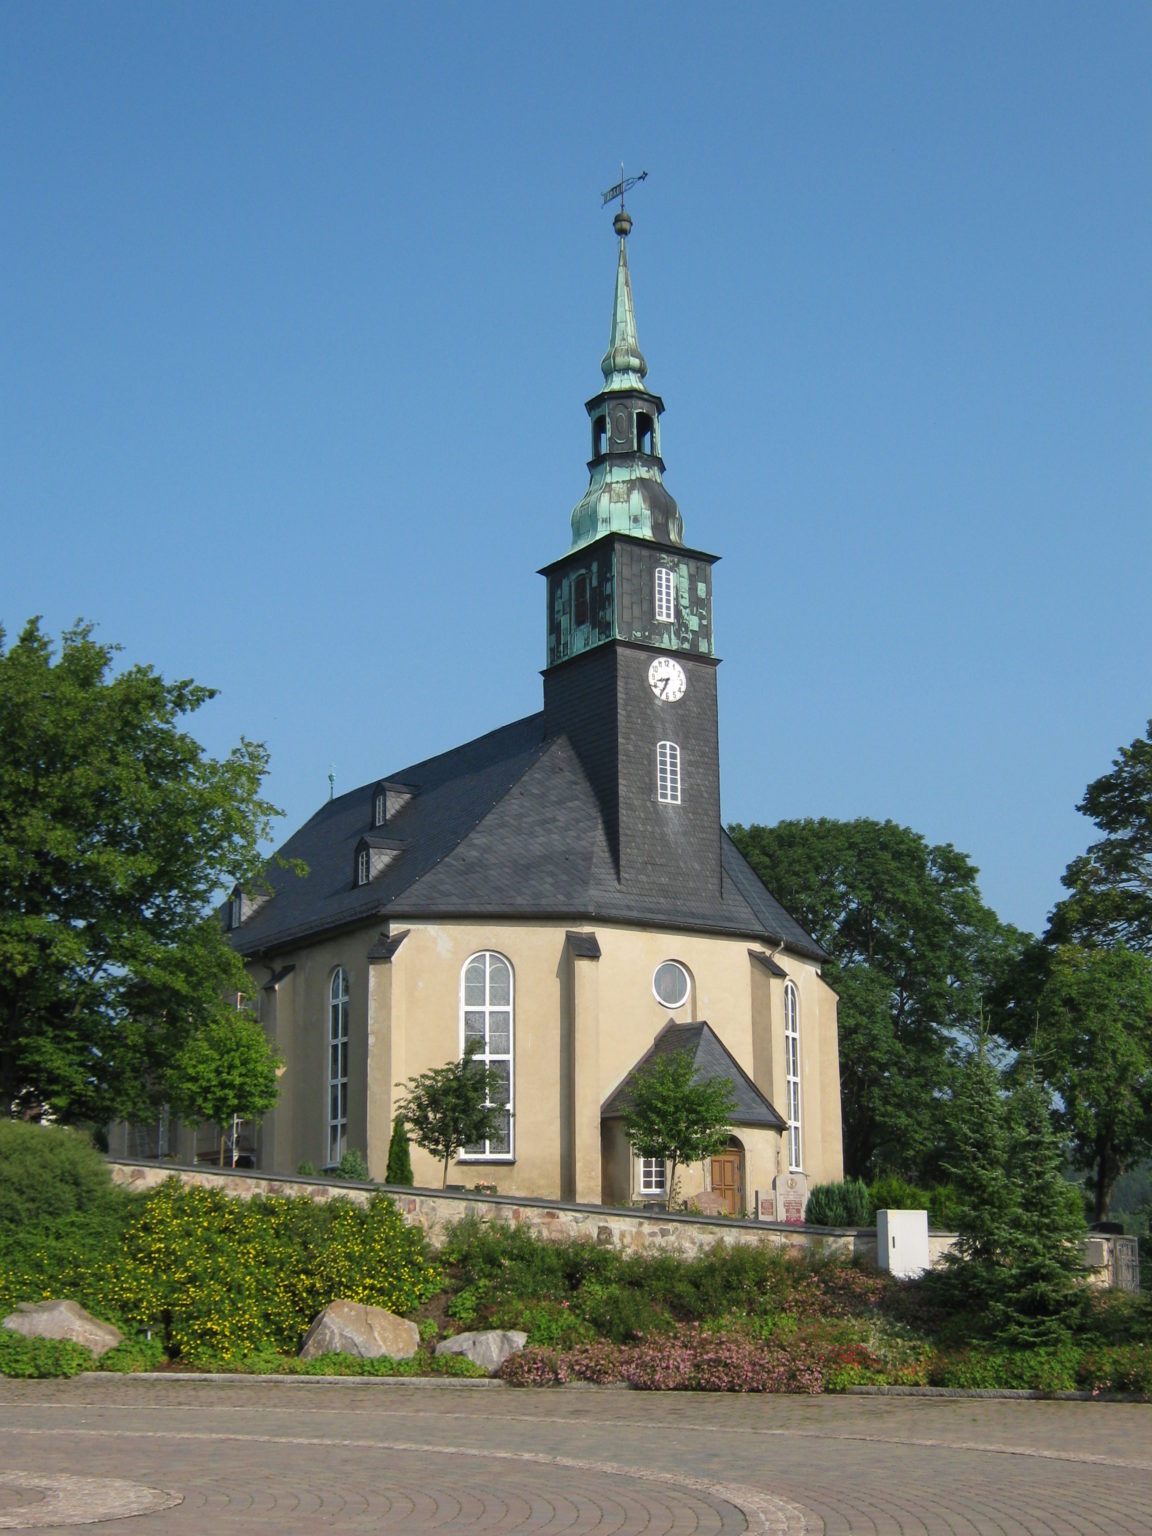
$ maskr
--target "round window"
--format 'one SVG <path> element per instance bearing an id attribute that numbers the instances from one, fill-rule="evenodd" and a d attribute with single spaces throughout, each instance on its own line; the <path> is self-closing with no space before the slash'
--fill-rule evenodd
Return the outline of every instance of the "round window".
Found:
<path id="1" fill-rule="evenodd" d="M 685 969 L 676 962 L 668 961 L 661 964 L 654 973 L 653 986 L 654 995 L 660 1003 L 669 1008 L 679 1008 L 689 999 L 690 979 Z"/>

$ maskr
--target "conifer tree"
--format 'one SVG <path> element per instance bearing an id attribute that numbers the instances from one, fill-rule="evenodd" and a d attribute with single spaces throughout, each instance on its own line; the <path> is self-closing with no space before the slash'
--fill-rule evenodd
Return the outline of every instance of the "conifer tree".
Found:
<path id="1" fill-rule="evenodd" d="M 1083 1278 L 1080 1246 L 1085 1228 L 1080 1193 L 1062 1177 L 1062 1151 L 1054 1133 L 1049 1100 L 1029 1063 L 1023 1063 L 1026 1075 L 1010 1101 L 1008 1147 L 1010 1172 L 1016 1195 L 1015 1214 L 1008 1255 L 1010 1280 L 1006 1308 L 995 1331 L 1002 1342 L 1025 1348 L 1054 1346 L 1070 1338 Z"/>
<path id="2" fill-rule="evenodd" d="M 1012 1234 L 1017 1217 L 1017 1192 L 1008 1172 L 1008 1130 L 999 1074 L 988 1058 L 982 1037 L 979 1048 L 964 1067 L 954 1103 L 953 1157 L 947 1166 L 961 1192 L 957 1243 L 947 1255 L 938 1283 L 953 1307 L 971 1315 L 979 1331 L 1000 1332 L 1011 1289 L 1009 1269 Z"/>
<path id="3" fill-rule="evenodd" d="M 397 1114 L 394 1119 L 388 1153 L 385 1180 L 387 1185 L 412 1186 L 414 1182 L 406 1123 L 402 1114 Z"/>

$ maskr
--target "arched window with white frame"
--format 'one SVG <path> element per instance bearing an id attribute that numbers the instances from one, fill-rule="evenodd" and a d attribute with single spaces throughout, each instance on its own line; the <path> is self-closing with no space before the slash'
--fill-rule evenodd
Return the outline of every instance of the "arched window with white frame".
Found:
<path id="1" fill-rule="evenodd" d="M 801 1093 L 799 1047 L 798 993 L 794 983 L 790 980 L 785 983 L 784 997 L 787 1104 L 789 1170 L 800 1171 L 802 1167 L 801 1112 Z"/>
<path id="2" fill-rule="evenodd" d="M 328 1020 L 329 1061 L 328 1066 L 328 1166 L 338 1164 L 347 1148 L 348 1106 L 348 1058 L 350 993 L 347 972 L 338 966 L 331 976 L 329 995 Z"/>
<path id="3" fill-rule="evenodd" d="M 655 573 L 655 616 L 657 621 L 671 621 L 674 617 L 674 575 L 672 569 L 666 566 L 657 566 Z"/>
<path id="4" fill-rule="evenodd" d="M 512 1127 L 514 1080 L 514 978 L 510 962 L 498 953 L 485 951 L 473 955 L 464 964 L 461 979 L 461 1052 L 473 1045 L 475 1059 L 488 1067 L 492 1096 L 489 1102 L 500 1112 L 498 1133 L 489 1140 L 468 1146 L 461 1154 L 461 1160 L 512 1160 L 514 1153 Z"/>
<path id="5" fill-rule="evenodd" d="M 658 742 L 657 757 L 657 797 L 659 802 L 669 804 L 681 804 L 680 750 L 677 744 L 667 741 Z"/>

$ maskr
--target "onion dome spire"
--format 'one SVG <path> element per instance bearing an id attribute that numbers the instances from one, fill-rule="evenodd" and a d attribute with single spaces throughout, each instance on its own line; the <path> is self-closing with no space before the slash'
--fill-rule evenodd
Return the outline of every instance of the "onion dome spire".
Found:
<path id="1" fill-rule="evenodd" d="M 632 228 L 631 218 L 623 206 L 614 218 L 614 229 L 619 237 L 619 253 L 609 347 L 601 362 L 606 390 L 642 389 L 648 366 L 638 344 L 632 293 L 626 251 L 626 239 Z"/>

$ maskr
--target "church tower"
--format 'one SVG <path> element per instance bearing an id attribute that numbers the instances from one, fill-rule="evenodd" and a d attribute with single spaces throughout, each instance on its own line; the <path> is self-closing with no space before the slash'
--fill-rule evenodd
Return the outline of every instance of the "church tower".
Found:
<path id="1" fill-rule="evenodd" d="M 684 546 L 680 509 L 663 484 L 660 420 L 664 402 L 645 386 L 647 364 L 639 348 L 626 248 L 633 221 L 622 206 L 614 221 L 619 250 L 609 346 L 601 364 L 605 385 L 586 405 L 591 424 L 590 485 L 571 515 L 572 542 L 566 555 L 542 569 L 547 581 L 547 663 L 544 672 L 545 734 L 567 735 L 599 800 L 621 888 L 641 909 L 651 901 L 654 915 L 672 898 L 675 907 L 716 901 L 721 895 L 721 844 L 715 655 L 712 616 L 711 569 L 716 557 Z"/>

